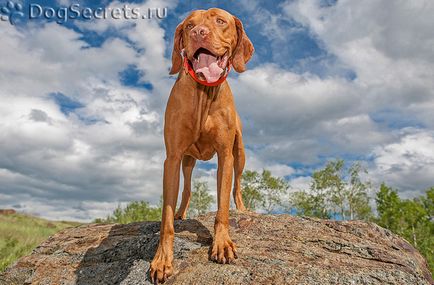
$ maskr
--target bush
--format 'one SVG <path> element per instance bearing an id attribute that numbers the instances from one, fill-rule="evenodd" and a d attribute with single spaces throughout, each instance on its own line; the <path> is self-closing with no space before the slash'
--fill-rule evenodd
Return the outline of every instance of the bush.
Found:
<path id="1" fill-rule="evenodd" d="M 108 223 L 116 223 L 125 224 L 134 222 L 149 221 L 157 221 L 161 220 L 161 207 L 156 207 L 152 206 L 146 201 L 132 201 L 124 208 L 120 205 L 114 210 L 112 214 L 105 219 L 98 219 L 94 220 L 95 223 L 99 223 L 103 222 Z"/>

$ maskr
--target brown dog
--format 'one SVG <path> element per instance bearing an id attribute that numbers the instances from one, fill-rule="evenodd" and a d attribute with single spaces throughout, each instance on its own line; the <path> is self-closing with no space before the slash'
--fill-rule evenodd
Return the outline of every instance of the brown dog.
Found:
<path id="1" fill-rule="evenodd" d="M 231 65 L 238 72 L 245 72 L 245 65 L 252 56 L 254 49 L 243 28 L 241 21 L 224 10 L 214 8 L 207 10 L 193 11 L 176 29 L 172 57 L 172 66 L 170 74 L 180 73 L 168 100 L 165 116 L 164 135 L 166 150 L 166 159 L 164 163 L 163 194 L 163 207 L 159 246 L 150 267 L 151 280 L 155 282 L 163 282 L 173 273 L 172 260 L 173 262 L 174 218 L 185 219 L 190 197 L 191 175 L 196 159 L 209 160 L 217 153 L 218 159 L 217 191 L 218 205 L 214 228 L 215 232 L 210 258 L 220 263 L 230 263 L 236 256 L 236 248 L 229 236 L 229 225 L 228 227 L 231 188 L 233 172 L 235 172 L 234 190 L 233 194 L 237 210 L 245 211 L 241 195 L 240 180 L 245 162 L 244 148 L 242 140 L 241 121 L 236 111 L 232 93 L 228 84 L 225 80 Z M 178 195 L 181 161 L 184 178 L 184 187 L 181 204 L 178 212 L 174 215 Z"/>

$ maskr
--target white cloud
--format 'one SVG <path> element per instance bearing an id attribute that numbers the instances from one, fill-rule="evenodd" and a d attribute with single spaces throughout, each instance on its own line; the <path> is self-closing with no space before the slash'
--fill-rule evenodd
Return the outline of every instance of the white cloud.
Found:
<path id="1" fill-rule="evenodd" d="M 151 96 L 151 103 L 153 108 L 158 108 L 161 112 L 164 105 L 166 96 L 163 101 L 161 95 L 165 96 L 170 93 L 170 88 L 173 84 L 173 80 L 170 80 L 168 74 L 171 63 L 170 59 L 164 57 L 167 46 L 165 39 L 166 32 L 160 25 L 161 20 L 157 18 L 144 20 L 112 19 L 78 23 L 77 26 L 83 31 L 92 31 L 101 34 L 108 31 L 111 31 L 119 36 L 127 38 L 134 45 L 132 46 L 137 52 L 137 56 L 132 64 L 136 65 L 142 73 L 142 82 L 152 82 L 154 89 L 158 96 Z M 158 0 L 154 1 L 150 0 L 142 3 L 128 3 L 115 1 L 110 3 L 107 8 L 110 9 L 122 7 L 126 5 L 131 9 L 140 9 L 141 13 L 149 11 L 147 9 L 164 8 L 172 9 L 177 5 L 177 1 L 163 0 Z"/>
<path id="2" fill-rule="evenodd" d="M 385 182 L 388 185 L 401 190 L 405 196 L 415 196 L 415 189 L 422 191 L 432 187 L 434 183 L 434 133 L 431 131 L 424 131 L 412 129 L 405 129 L 398 134 L 398 141 L 388 144 L 376 147 L 373 152 L 374 160 L 374 167 L 371 171 L 377 179 L 377 183 Z"/>
<path id="3" fill-rule="evenodd" d="M 62 6 L 64 7 L 67 6 L 71 5 L 73 2 L 72 0 L 57 0 L 57 3 Z"/>
<path id="4" fill-rule="evenodd" d="M 319 0 L 288 1 L 282 5 L 285 15 L 308 28 L 312 35 L 326 51 L 336 57 L 337 68 L 344 67 L 355 72 L 356 78 L 352 80 L 335 75 L 320 78 L 308 73 L 297 74 L 269 65 L 263 65 L 240 75 L 234 88 L 239 110 L 244 119 L 247 138 L 244 143 L 254 145 L 256 153 L 263 161 L 297 161 L 308 163 L 322 161 L 319 157 L 354 156 L 369 157 L 377 145 L 392 145 L 402 139 L 395 135 L 397 129 L 410 126 L 429 131 L 433 128 L 434 84 L 434 52 L 432 48 L 434 19 L 430 16 L 434 10 L 434 4 L 429 1 L 368 1 L 339 1 L 333 6 L 323 6 Z M 398 176 L 390 172 L 373 174 L 377 180 L 381 177 L 391 183 L 420 193 L 422 185 L 431 183 L 429 171 L 416 174 L 414 168 L 406 168 L 409 173 L 425 183 L 402 184 Z M 381 118 L 377 121 L 378 113 Z"/>
<path id="5" fill-rule="evenodd" d="M 344 153 L 369 151 L 374 144 L 388 141 L 388 136 L 375 123 L 368 114 L 370 110 L 364 107 L 364 88 L 356 83 L 339 77 L 333 77 L 322 79 L 312 74 L 298 74 L 284 70 L 272 65 L 263 65 L 247 71 L 239 76 L 233 85 L 234 92 L 238 110 L 244 123 L 245 144 L 255 149 L 256 155 L 260 156 L 262 161 L 274 161 L 286 164 L 293 162 L 300 162 L 305 164 L 316 163 L 320 160 L 319 156 L 335 156 Z"/>
<path id="6" fill-rule="evenodd" d="M 295 173 L 295 169 L 287 165 L 271 161 L 265 161 L 260 158 L 262 157 L 257 156 L 256 152 L 246 148 L 245 152 L 246 158 L 246 162 L 245 169 L 249 170 L 254 171 L 262 172 L 262 170 L 266 169 L 271 171 L 272 175 L 281 177 L 291 175 Z"/>
<path id="7" fill-rule="evenodd" d="M 300 176 L 290 180 L 290 187 L 289 191 L 293 192 L 298 191 L 304 191 L 308 189 L 310 189 L 311 181 L 312 183 L 312 178 L 309 176 Z"/>
<path id="8" fill-rule="evenodd" d="M 164 49 L 157 53 L 143 54 L 129 43 L 119 38 L 109 38 L 99 47 L 91 47 L 81 39 L 81 34 L 57 24 L 46 24 L 42 26 L 29 26 L 25 30 L 6 25 L 1 33 L 2 41 L 0 52 L 5 60 L 0 66 L 0 98 L 0 115 L 3 119 L 0 123 L 0 191 L 10 198 L 0 200 L 0 208 L 20 204 L 26 212 L 37 212 L 46 217 L 53 218 L 89 220 L 95 218 L 94 213 L 104 217 L 120 201 L 144 199 L 156 204 L 160 197 L 164 147 L 161 128 L 161 113 L 159 109 L 151 106 L 155 101 L 165 101 L 172 81 L 167 75 L 167 60 L 164 56 Z M 126 87 L 119 82 L 119 73 L 131 65 L 143 60 L 143 56 L 164 64 L 162 69 L 155 68 L 146 73 L 146 81 L 155 86 L 164 85 L 164 88 L 155 88 L 151 91 Z M 68 115 L 64 114 L 50 95 L 53 91 L 62 93 L 83 106 Z M 159 48 L 164 47 L 164 31 L 155 23 L 147 27 L 147 32 L 154 34 L 154 39 L 159 42 Z M 75 211 L 68 206 L 78 207 Z M 99 206 L 99 212 L 94 209 Z"/>
<path id="9" fill-rule="evenodd" d="M 18 30 L 11 26 L 5 26 L 2 35 L 2 43 L 0 51 L 4 56 L 4 60 L 0 66 L 2 89 L 2 94 L 27 95 L 33 97 L 43 97 L 50 92 L 60 92 L 68 94 L 72 97 L 79 96 L 80 101 L 90 100 L 88 89 L 97 82 L 112 81 L 117 81 L 119 72 L 135 62 L 137 56 L 134 50 L 125 42 L 118 39 L 111 39 L 105 42 L 101 48 L 89 48 L 87 43 L 79 39 L 81 35 L 71 30 L 51 22 L 42 27 L 36 26 L 30 26 L 25 30 Z"/>
<path id="10" fill-rule="evenodd" d="M 320 1 L 314 0 L 287 2 L 283 7 L 287 15 L 308 27 L 316 38 L 323 43 L 326 49 L 337 57 L 344 64 L 356 73 L 357 77 L 355 83 L 364 89 L 362 94 L 367 98 L 365 105 L 375 111 L 375 106 L 403 109 L 404 113 L 408 105 L 422 105 L 433 102 L 432 92 L 434 83 L 431 79 L 434 75 L 434 52 L 432 48 L 434 41 L 434 32 L 431 28 L 434 24 L 434 19 L 430 16 L 434 10 L 434 3 L 430 1 L 371 1 L 367 2 L 357 1 L 337 1 L 336 5 L 329 7 L 321 7 Z M 424 116 L 428 114 L 424 109 Z"/>

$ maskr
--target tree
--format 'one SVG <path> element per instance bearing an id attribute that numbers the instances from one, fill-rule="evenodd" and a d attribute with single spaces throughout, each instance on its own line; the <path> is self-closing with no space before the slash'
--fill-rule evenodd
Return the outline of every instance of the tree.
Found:
<path id="1" fill-rule="evenodd" d="M 268 213 L 272 213 L 276 206 L 282 206 L 282 197 L 286 194 L 289 187 L 287 182 L 283 178 L 277 177 L 272 176 L 270 171 L 264 169 L 261 175 L 260 184 L 260 191 L 263 195 L 262 203 L 264 210 Z"/>
<path id="2" fill-rule="evenodd" d="M 422 197 L 422 202 L 430 218 L 430 220 L 434 220 L 434 187 L 430 187 L 426 192 L 426 197 Z"/>
<path id="3" fill-rule="evenodd" d="M 264 197 L 263 196 L 260 189 L 261 178 L 259 172 L 247 170 L 243 172 L 241 183 L 242 189 L 242 197 L 245 207 L 250 210 L 255 211 L 259 206 L 263 204 Z"/>
<path id="4" fill-rule="evenodd" d="M 299 191 L 293 193 L 290 198 L 290 205 L 296 209 L 296 215 L 307 216 L 330 219 L 330 217 L 324 202 L 322 196 L 309 193 L 305 191 Z"/>
<path id="5" fill-rule="evenodd" d="M 433 194 L 433 188 L 428 189 L 425 196 L 417 198 L 401 200 L 396 191 L 387 186 L 383 183 L 381 186 L 376 198 L 378 217 L 376 221 L 379 225 L 384 227 L 401 236 L 407 240 L 417 248 L 426 258 L 432 271 L 434 268 L 434 222 L 432 218 Z"/>
<path id="6" fill-rule="evenodd" d="M 412 200 L 405 200 L 401 202 L 401 219 L 400 223 L 403 227 L 400 229 L 398 229 L 398 234 L 408 238 L 415 247 L 418 247 L 418 243 L 421 233 L 423 236 L 423 233 L 418 231 L 419 228 L 424 226 L 428 220 L 428 214 L 419 199 Z"/>
<path id="7" fill-rule="evenodd" d="M 382 226 L 396 233 L 398 232 L 399 226 L 399 221 L 401 216 L 400 209 L 401 205 L 401 201 L 396 191 L 386 185 L 387 184 L 382 183 L 379 192 L 377 193 L 375 201 L 376 201 L 378 216 L 377 223 Z"/>
<path id="8" fill-rule="evenodd" d="M 242 196 L 245 207 L 251 210 L 256 210 L 260 207 L 268 213 L 273 212 L 277 206 L 282 206 L 283 198 L 289 188 L 288 184 L 284 178 L 273 176 L 269 170 L 264 169 L 261 174 L 256 171 L 250 171 L 248 170 L 244 171 L 241 182 L 242 188 Z"/>
<path id="9" fill-rule="evenodd" d="M 188 213 L 190 217 L 204 214 L 209 211 L 209 209 L 214 202 L 214 198 L 209 194 L 209 188 L 207 182 L 202 182 L 194 180 L 193 183 L 193 190 L 191 194 L 191 198 Z"/>
<path id="10" fill-rule="evenodd" d="M 337 161 L 332 161 L 326 164 L 325 168 L 320 170 L 315 171 L 312 175 L 311 191 L 313 195 L 312 200 L 316 209 L 314 213 L 315 217 L 326 218 L 330 218 L 330 208 L 334 208 L 333 211 L 341 214 L 342 219 L 345 219 L 345 203 L 346 195 L 344 187 L 345 187 L 344 183 L 341 177 L 341 173 L 344 165 L 344 160 L 335 160 Z"/>
<path id="11" fill-rule="evenodd" d="M 367 170 L 363 168 L 359 163 L 355 163 L 350 167 L 349 172 L 349 181 L 346 188 L 345 195 L 347 199 L 348 203 L 348 208 L 349 216 L 350 220 L 359 219 L 369 220 L 373 217 L 371 206 L 370 208 L 369 201 L 368 190 L 371 186 L 370 182 L 362 182 L 360 175 L 361 172 L 367 173 Z"/>
<path id="12" fill-rule="evenodd" d="M 310 191 L 303 191 L 294 193 L 290 199 L 290 203 L 292 207 L 296 208 L 298 215 L 312 216 L 320 218 L 330 218 L 334 214 L 339 214 L 341 219 L 345 220 L 350 219 L 362 219 L 369 220 L 372 216 L 372 211 L 369 205 L 369 197 L 368 192 L 371 183 L 362 181 L 360 174 L 363 170 L 366 173 L 359 163 L 353 163 L 346 171 L 344 161 L 340 159 L 328 162 L 324 168 L 313 172 L 312 177 L 312 182 L 310 187 Z"/>
<path id="13" fill-rule="evenodd" d="M 421 253 L 426 257 L 427 261 L 432 273 L 434 274 L 434 187 L 430 187 L 426 192 L 426 196 L 420 198 L 421 203 L 425 210 L 427 215 L 423 218 L 423 222 L 416 229 L 416 235 L 418 239 L 417 242 L 417 246 Z"/>
<path id="14" fill-rule="evenodd" d="M 145 201 L 134 201 L 129 203 L 128 203 L 126 207 L 124 208 L 120 205 L 114 210 L 112 214 L 105 219 L 96 219 L 95 222 L 119 223 L 124 224 L 135 222 L 146 221 L 157 221 L 161 220 L 161 207 L 156 207 L 150 206 L 149 202 Z"/>

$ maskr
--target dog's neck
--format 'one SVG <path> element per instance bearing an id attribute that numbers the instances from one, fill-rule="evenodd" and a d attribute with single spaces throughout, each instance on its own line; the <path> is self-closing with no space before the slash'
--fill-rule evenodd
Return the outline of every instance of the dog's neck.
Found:
<path id="1" fill-rule="evenodd" d="M 199 83 L 195 82 L 196 86 L 196 96 L 198 100 L 197 111 L 196 131 L 197 137 L 203 129 L 211 107 L 212 103 L 217 99 L 221 89 L 221 85 L 213 86 L 206 86 Z"/>
<path id="2" fill-rule="evenodd" d="M 200 83 L 196 83 L 197 85 L 197 89 L 200 93 L 202 92 L 207 95 L 207 98 L 212 101 L 215 101 L 220 91 L 220 89 L 221 85 L 213 86 L 209 86 L 201 85 Z"/>
<path id="3" fill-rule="evenodd" d="M 195 95 L 194 104 L 196 118 L 195 119 L 195 136 L 197 140 L 199 138 L 200 134 L 203 129 L 211 107 L 212 103 L 218 100 L 220 92 L 225 88 L 223 84 L 228 84 L 224 82 L 221 84 L 216 86 L 206 86 L 199 83 L 193 80 L 188 73 L 184 71 L 179 76 L 178 80 L 183 81 L 188 81 L 188 85 L 192 85 L 195 87 L 194 90 Z"/>

